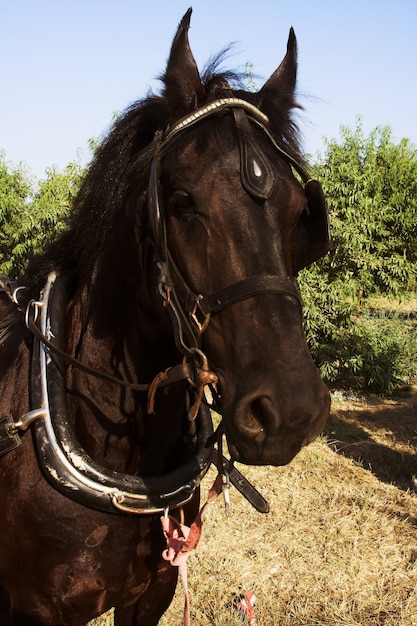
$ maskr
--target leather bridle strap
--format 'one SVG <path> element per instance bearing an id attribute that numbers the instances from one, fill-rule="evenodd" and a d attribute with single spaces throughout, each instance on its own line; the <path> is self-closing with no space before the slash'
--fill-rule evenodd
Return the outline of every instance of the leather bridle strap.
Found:
<path id="1" fill-rule="evenodd" d="M 292 297 L 301 307 L 301 299 L 300 294 L 293 280 L 272 275 L 258 275 L 244 279 L 224 288 L 219 290 L 208 296 L 197 296 L 197 308 L 205 315 L 214 314 L 229 306 L 246 299 L 266 293 L 270 293 Z"/>
<path id="2" fill-rule="evenodd" d="M 186 354 L 190 351 L 189 345 L 199 346 L 199 338 L 206 328 L 210 320 L 211 316 L 228 307 L 241 301 L 264 294 L 274 294 L 291 298 L 302 308 L 301 296 L 296 281 L 287 277 L 265 274 L 257 275 L 245 278 L 208 295 L 197 294 L 190 289 L 181 274 L 168 250 L 166 252 L 167 262 L 159 264 L 163 275 L 161 293 L 166 300 L 168 311 L 172 317 L 175 339 L 178 347 Z M 169 295 L 165 292 L 168 286 Z"/>
<path id="3" fill-rule="evenodd" d="M 147 383 L 143 384 L 130 382 L 126 380 L 116 377 L 86 365 L 59 348 L 46 337 L 38 327 L 34 320 L 31 316 L 27 315 L 26 320 L 27 327 L 33 334 L 38 339 L 53 353 L 66 362 L 76 368 L 88 374 L 114 384 L 128 388 L 134 391 L 148 392 L 153 383 Z M 180 382 L 192 380 L 195 376 L 195 372 L 192 364 L 188 362 L 184 362 L 170 368 L 165 374 L 164 379 L 158 383 L 158 387 L 165 387 Z M 31 303 L 29 303 L 28 312 L 31 307 Z"/>

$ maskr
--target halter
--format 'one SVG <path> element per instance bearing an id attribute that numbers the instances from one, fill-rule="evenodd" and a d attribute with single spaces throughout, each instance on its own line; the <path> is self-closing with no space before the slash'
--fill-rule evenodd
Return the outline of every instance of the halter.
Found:
<path id="1" fill-rule="evenodd" d="M 240 154 L 240 173 L 242 185 L 250 195 L 265 201 L 270 195 L 275 183 L 275 176 L 270 161 L 255 138 L 251 123 L 260 128 L 279 156 L 292 166 L 304 182 L 306 194 L 309 199 L 319 191 L 319 202 L 324 202 L 319 182 L 311 180 L 304 168 L 289 154 L 279 146 L 268 129 L 269 118 L 253 105 L 239 98 L 223 98 L 213 102 L 183 118 L 164 133 L 159 130 L 155 137 L 155 141 L 158 145 L 151 166 L 147 198 L 150 222 L 152 230 L 154 243 L 158 255 L 157 262 L 159 273 L 159 291 L 170 313 L 173 323 L 177 348 L 187 356 L 194 349 L 201 346 L 201 336 L 208 326 L 211 316 L 231 305 L 246 299 L 265 293 L 272 293 L 292 298 L 301 308 L 301 299 L 295 280 L 287 277 L 263 274 L 250 276 L 209 295 L 197 294 L 192 291 L 183 277 L 174 260 L 167 245 L 166 216 L 160 180 L 162 167 L 162 160 L 168 149 L 184 132 L 208 118 L 228 110 L 232 112 L 237 130 Z M 328 223 L 326 218 L 325 230 L 328 236 Z M 327 249 L 327 237 L 325 245 L 320 247 Z M 327 216 L 327 210 L 322 212 Z"/>

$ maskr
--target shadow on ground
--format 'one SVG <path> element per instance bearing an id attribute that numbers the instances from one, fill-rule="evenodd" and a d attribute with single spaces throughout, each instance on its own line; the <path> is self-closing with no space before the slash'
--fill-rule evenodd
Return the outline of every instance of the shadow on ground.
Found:
<path id="1" fill-rule="evenodd" d="M 396 400 L 385 400 L 373 395 L 356 401 L 348 398 L 333 400 L 331 415 L 326 426 L 324 433 L 328 440 L 328 445 L 336 452 L 354 460 L 370 471 L 382 481 L 396 486 L 404 490 L 411 490 L 417 492 L 417 384 L 415 384 L 409 397 Z"/>

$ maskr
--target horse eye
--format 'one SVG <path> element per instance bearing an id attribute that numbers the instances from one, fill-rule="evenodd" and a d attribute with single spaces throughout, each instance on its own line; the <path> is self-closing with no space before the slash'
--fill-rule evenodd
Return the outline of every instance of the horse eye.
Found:
<path id="1" fill-rule="evenodd" d="M 174 191 L 169 200 L 169 204 L 175 208 L 184 209 L 194 208 L 194 201 L 191 195 L 182 190 Z"/>

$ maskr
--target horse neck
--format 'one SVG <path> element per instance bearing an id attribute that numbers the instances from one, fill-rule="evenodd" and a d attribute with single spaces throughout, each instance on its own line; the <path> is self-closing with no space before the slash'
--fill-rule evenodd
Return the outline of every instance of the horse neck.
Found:
<path id="1" fill-rule="evenodd" d="M 179 455 L 185 402 L 185 389 L 180 385 L 158 394 L 154 415 L 147 415 L 147 393 L 133 391 L 123 385 L 109 383 L 71 367 L 68 374 L 69 404 L 77 435 L 81 444 L 92 458 L 113 470 L 131 473 L 154 474 L 162 473 L 175 464 L 175 457 Z M 85 285 L 77 291 L 68 306 L 67 321 L 68 350 L 84 363 L 98 370 L 132 383 L 149 383 L 161 371 L 178 362 L 178 355 L 167 327 L 148 304 L 146 313 L 139 305 L 139 289 L 129 288 L 125 282 L 116 282 L 109 279 L 89 286 Z"/>

